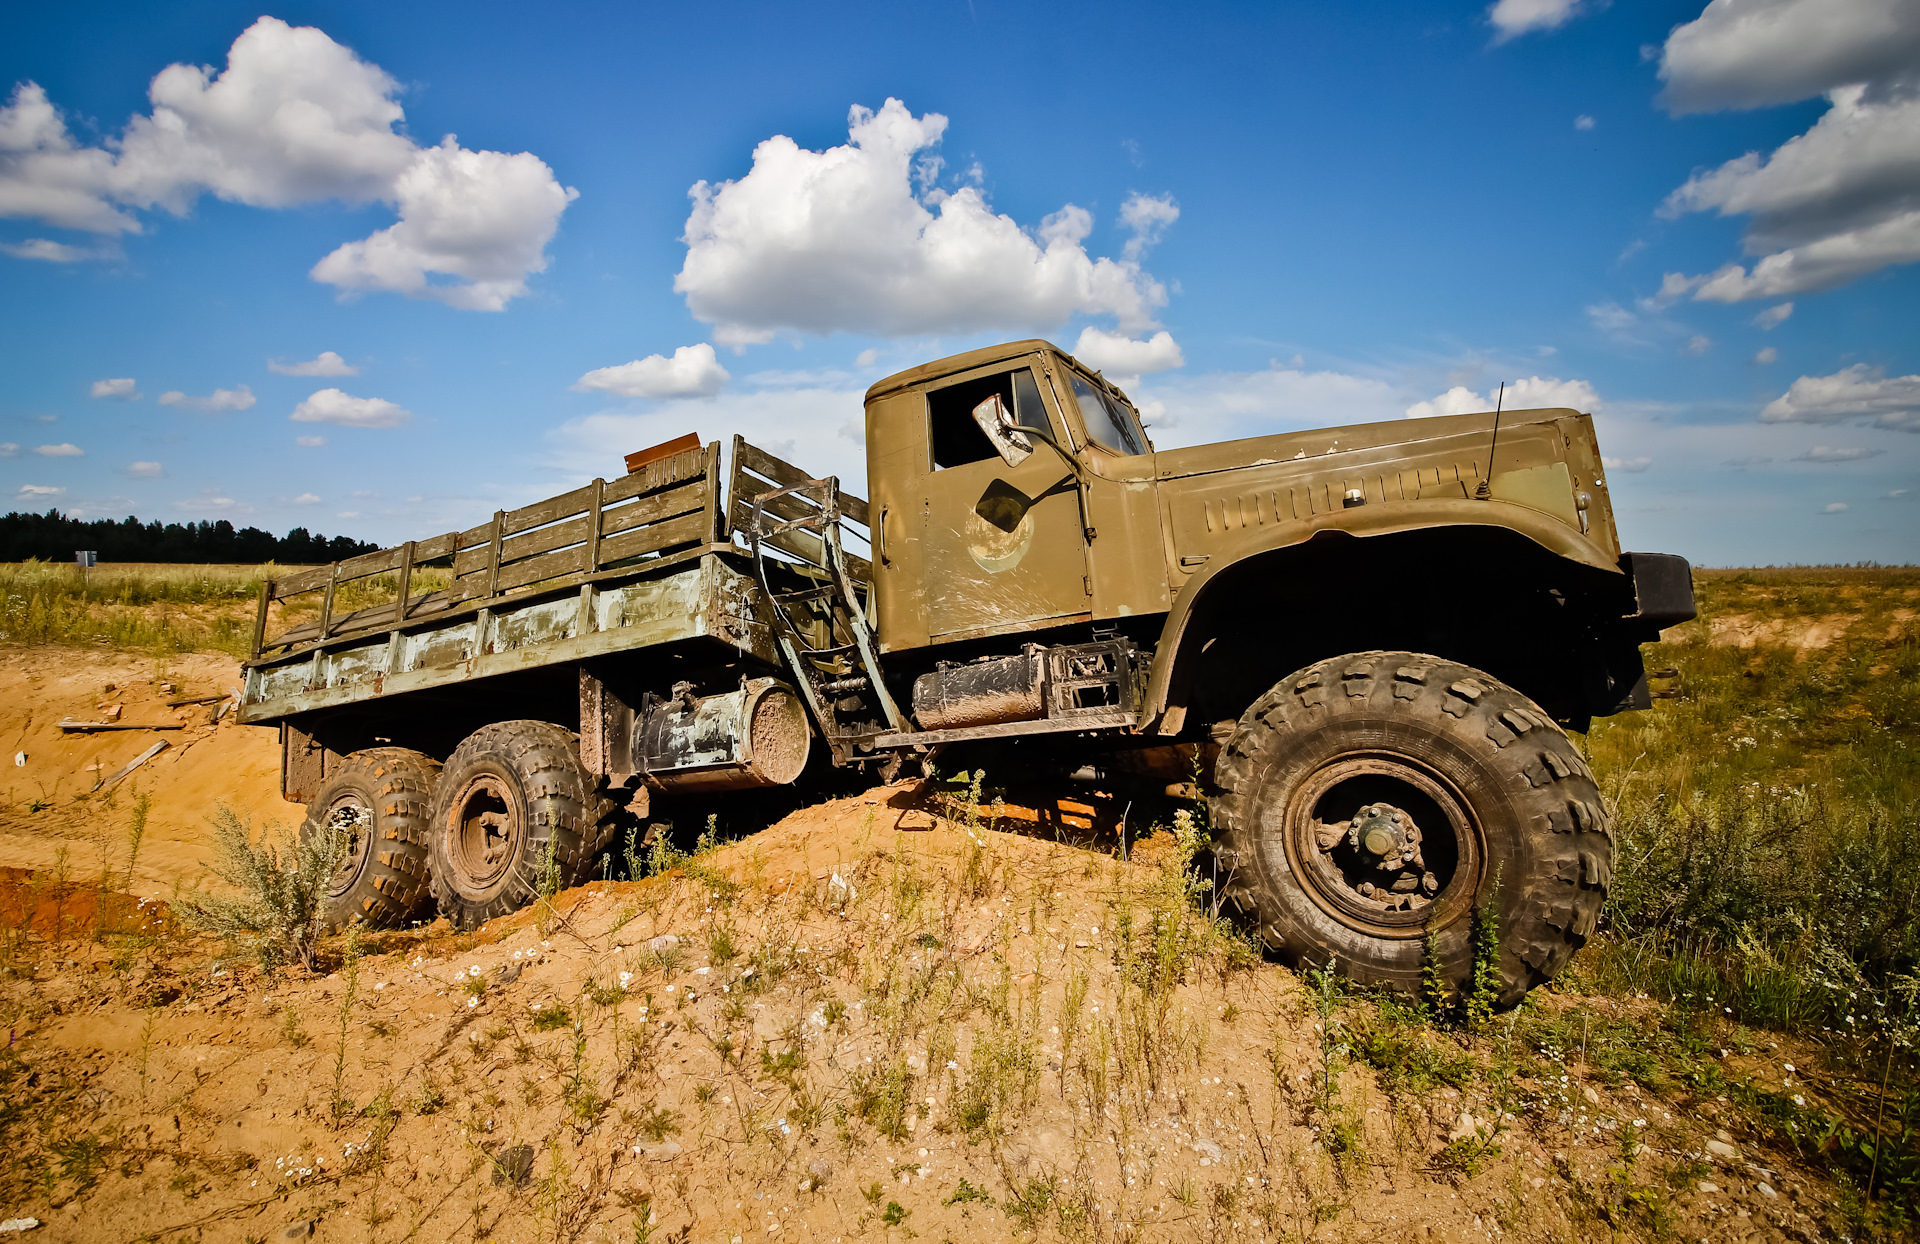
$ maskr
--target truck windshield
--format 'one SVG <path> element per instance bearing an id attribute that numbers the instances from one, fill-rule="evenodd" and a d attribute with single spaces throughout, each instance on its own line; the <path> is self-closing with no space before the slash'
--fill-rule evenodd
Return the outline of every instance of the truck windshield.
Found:
<path id="1" fill-rule="evenodd" d="M 1080 375 L 1072 373 L 1071 382 L 1089 438 L 1097 445 L 1113 453 L 1136 455 L 1147 453 L 1141 434 L 1134 423 L 1131 413 L 1122 404 L 1098 391 Z"/>

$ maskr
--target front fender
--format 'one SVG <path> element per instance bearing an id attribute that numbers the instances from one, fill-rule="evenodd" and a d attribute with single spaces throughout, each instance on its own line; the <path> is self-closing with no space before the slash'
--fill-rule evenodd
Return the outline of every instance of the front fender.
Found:
<path id="1" fill-rule="evenodd" d="M 1195 610 L 1216 582 L 1248 568 L 1246 563 L 1296 549 L 1312 541 L 1345 537 L 1366 538 L 1442 528 L 1500 529 L 1523 537 L 1547 552 L 1591 572 L 1627 578 L 1620 564 L 1602 546 L 1560 520 L 1527 506 L 1498 500 L 1426 499 L 1412 502 L 1376 502 L 1277 527 L 1255 525 L 1217 534 L 1207 543 L 1206 560 L 1176 592 L 1159 637 L 1141 716 L 1160 734 L 1177 734 L 1184 725 L 1184 704 L 1169 709 L 1177 663 Z M 1482 572 L 1498 574 L 1498 567 L 1480 567 Z"/>

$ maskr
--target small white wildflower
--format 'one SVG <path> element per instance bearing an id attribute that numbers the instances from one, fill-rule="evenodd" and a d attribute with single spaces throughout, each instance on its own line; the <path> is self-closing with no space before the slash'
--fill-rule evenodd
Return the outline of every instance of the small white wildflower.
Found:
<path id="1" fill-rule="evenodd" d="M 1795 1072 L 1795 1067 L 1790 1063 L 1783 1063 L 1783 1067 L 1786 1072 L 1791 1073 Z"/>
<path id="2" fill-rule="evenodd" d="M 479 1000 L 477 996 L 475 997 L 470 997 L 467 1003 L 467 1007 L 470 1009 L 477 1007 Z"/>

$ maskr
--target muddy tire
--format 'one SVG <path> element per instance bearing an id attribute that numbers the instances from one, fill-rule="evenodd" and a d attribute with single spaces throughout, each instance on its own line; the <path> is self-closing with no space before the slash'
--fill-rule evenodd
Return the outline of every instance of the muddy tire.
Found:
<path id="1" fill-rule="evenodd" d="M 1480 671 L 1434 657 L 1402 652 L 1366 652 L 1320 662 L 1285 679 L 1246 710 L 1217 762 L 1211 811 L 1229 906 L 1255 926 L 1268 947 L 1299 965 L 1332 965 L 1351 978 L 1415 993 L 1420 988 L 1428 928 L 1433 930 L 1441 977 L 1458 990 L 1472 975 L 1474 907 L 1497 888 L 1501 1006 L 1515 1005 L 1531 987 L 1552 978 L 1593 931 L 1610 879 L 1614 841 L 1593 775 L 1566 734 L 1531 700 Z"/>
<path id="2" fill-rule="evenodd" d="M 551 852 L 554 890 L 582 882 L 613 828 L 615 805 L 599 792 L 597 780 L 580 765 L 576 735 L 549 723 L 524 719 L 485 726 L 459 744 L 443 769 L 432 811 L 429 859 L 432 891 L 439 913 L 463 931 L 526 906 L 540 897 L 543 871 Z"/>
<path id="3" fill-rule="evenodd" d="M 440 766 L 429 756 L 402 748 L 374 748 L 350 754 L 328 779 L 310 805 L 300 833 L 304 842 L 329 825 L 346 840 L 342 861 L 329 881 L 324 924 L 327 931 L 338 932 L 356 920 L 372 928 L 398 927 L 424 914 L 430 905 L 428 878 L 428 828 L 433 789 Z"/>

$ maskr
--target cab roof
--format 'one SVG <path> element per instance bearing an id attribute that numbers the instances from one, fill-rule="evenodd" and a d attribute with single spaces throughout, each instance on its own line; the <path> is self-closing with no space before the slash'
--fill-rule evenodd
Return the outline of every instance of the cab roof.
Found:
<path id="1" fill-rule="evenodd" d="M 1068 357 L 1058 347 L 1043 339 L 1028 339 L 981 348 L 934 361 L 889 376 L 877 382 L 866 391 L 865 402 L 871 402 L 877 397 L 945 376 L 1019 356 L 1045 351 Z"/>

